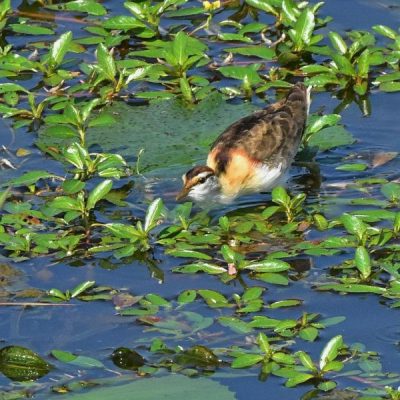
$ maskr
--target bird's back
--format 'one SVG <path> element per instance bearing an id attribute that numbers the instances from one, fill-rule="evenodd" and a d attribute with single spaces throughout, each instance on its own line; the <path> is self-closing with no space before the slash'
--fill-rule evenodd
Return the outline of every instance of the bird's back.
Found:
<path id="1" fill-rule="evenodd" d="M 309 105 L 309 93 L 303 84 L 299 83 L 292 88 L 284 99 L 237 121 L 226 129 L 213 144 L 206 164 L 213 169 L 222 182 L 226 181 L 226 187 L 232 186 L 231 192 L 237 191 L 232 187 L 243 185 L 243 182 L 251 181 L 255 166 L 261 166 L 265 168 L 276 169 L 278 165 L 283 173 L 291 163 L 298 149 L 305 127 Z"/>

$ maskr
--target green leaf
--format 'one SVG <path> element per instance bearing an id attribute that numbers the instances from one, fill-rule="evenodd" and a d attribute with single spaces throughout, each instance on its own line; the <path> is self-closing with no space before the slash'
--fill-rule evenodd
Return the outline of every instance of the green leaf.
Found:
<path id="1" fill-rule="evenodd" d="M 281 272 L 290 269 L 290 264 L 287 263 L 287 262 L 276 259 L 264 259 L 264 260 L 253 262 L 245 266 L 244 269 L 245 269 L 257 272 Z"/>
<path id="2" fill-rule="evenodd" d="M 400 200 L 400 184 L 394 182 L 390 182 L 385 184 L 381 186 L 381 191 L 384 196 L 391 201 L 395 202 L 399 202 Z"/>
<path id="3" fill-rule="evenodd" d="M 53 5 L 46 5 L 46 8 L 51 9 L 56 11 L 60 10 L 69 11 L 74 11 L 79 12 L 86 13 L 97 16 L 102 16 L 107 14 L 107 11 L 102 4 L 98 3 L 94 0 L 73 0 L 75 1 L 70 1 L 66 3 L 61 3 Z"/>
<path id="4" fill-rule="evenodd" d="M 341 119 L 341 116 L 337 114 L 327 114 L 329 115 L 317 116 L 311 116 L 309 122 L 308 121 L 307 132 L 309 134 L 313 134 L 319 131 L 323 128 L 329 126 L 333 126 L 337 124 Z"/>
<path id="5" fill-rule="evenodd" d="M 322 351 L 320 356 L 319 367 L 321 371 L 323 371 L 326 365 L 337 357 L 339 351 L 343 346 L 343 339 L 341 335 L 336 335 L 338 336 L 333 337 L 325 346 Z"/>
<path id="6" fill-rule="evenodd" d="M 291 299 L 289 300 L 282 300 L 274 302 L 270 304 L 269 304 L 268 308 L 272 309 L 276 309 L 286 307 L 291 307 L 298 306 L 302 304 L 302 301 L 300 300 Z"/>
<path id="7" fill-rule="evenodd" d="M 317 329 L 314 327 L 308 327 L 301 329 L 299 333 L 300 338 L 301 338 L 304 340 L 312 342 L 313 341 L 318 337 L 318 329 Z"/>
<path id="8" fill-rule="evenodd" d="M 277 12 L 273 6 L 269 4 L 268 3 L 266 0 L 245 0 L 245 2 L 249 5 L 253 7 L 274 15 L 277 15 Z"/>
<path id="9" fill-rule="evenodd" d="M 357 172 L 366 170 L 368 168 L 367 164 L 361 163 L 358 163 L 354 164 L 343 164 L 337 167 L 336 166 L 336 170 L 346 171 L 353 172 Z"/>
<path id="10" fill-rule="evenodd" d="M 222 325 L 229 328 L 235 332 L 242 334 L 246 334 L 251 332 L 252 330 L 248 323 L 245 322 L 238 318 L 232 317 L 218 317 L 218 322 Z"/>
<path id="11" fill-rule="evenodd" d="M 385 92 L 393 92 L 400 91 L 400 82 L 396 82 L 385 82 L 381 84 L 380 83 L 379 89 Z"/>
<path id="12" fill-rule="evenodd" d="M 314 376 L 313 375 L 299 372 L 296 371 L 295 376 L 291 378 L 288 379 L 285 384 L 286 387 L 294 387 L 309 380 L 314 378 Z"/>
<path id="13" fill-rule="evenodd" d="M 262 361 L 263 360 L 263 356 L 262 355 L 254 354 L 244 354 L 234 359 L 230 366 L 233 368 L 246 368 L 254 365 Z"/>
<path id="14" fill-rule="evenodd" d="M 189 304 L 187 303 L 192 303 L 196 298 L 197 294 L 195 290 L 186 290 L 182 292 L 181 292 L 178 297 L 177 299 L 178 303 Z"/>
<path id="15" fill-rule="evenodd" d="M 349 59 L 344 56 L 337 53 L 332 53 L 331 56 L 336 66 L 340 73 L 341 73 L 348 76 L 356 76 L 356 73 L 354 68 Z"/>
<path id="16" fill-rule="evenodd" d="M 247 79 L 250 85 L 255 85 L 263 82 L 257 71 L 261 65 L 257 64 L 254 64 L 251 66 L 224 66 L 219 68 L 218 71 L 226 77 L 241 80 Z"/>
<path id="17" fill-rule="evenodd" d="M 66 196 L 61 196 L 54 198 L 49 204 L 50 207 L 64 211 L 81 211 L 81 205 L 80 201 L 74 198 Z"/>
<path id="18" fill-rule="evenodd" d="M 53 288 L 48 291 L 48 295 L 65 301 L 69 299 L 68 298 L 61 290 L 54 288 Z"/>
<path id="19" fill-rule="evenodd" d="M 198 259 L 209 260 L 213 258 L 207 254 L 198 251 L 187 249 L 173 249 L 168 251 L 165 253 L 175 257 L 196 258 Z"/>
<path id="20" fill-rule="evenodd" d="M 327 382 L 322 382 L 317 385 L 318 389 L 323 391 L 326 392 L 333 390 L 338 385 L 335 382 L 331 381 L 325 381 Z"/>
<path id="21" fill-rule="evenodd" d="M 292 365 L 296 363 L 294 356 L 281 352 L 276 352 L 272 354 L 272 355 L 271 359 L 279 364 L 283 364 Z"/>
<path id="22" fill-rule="evenodd" d="M 36 183 L 38 180 L 42 179 L 55 178 L 56 176 L 45 171 L 39 170 L 35 171 L 28 172 L 19 177 L 9 180 L 9 184 L 13 186 L 29 186 Z M 6 184 L 2 185 L 6 187 Z"/>
<path id="23" fill-rule="evenodd" d="M 299 359 L 303 366 L 310 371 L 314 372 L 318 370 L 317 369 L 314 364 L 311 358 L 308 354 L 303 351 L 299 351 L 294 354 L 299 358 Z"/>
<path id="24" fill-rule="evenodd" d="M 66 161 L 73 165 L 77 168 L 83 170 L 86 163 L 86 161 L 89 157 L 87 150 L 78 143 L 74 142 L 65 150 L 64 150 L 63 154 Z"/>
<path id="25" fill-rule="evenodd" d="M 341 83 L 335 73 L 324 73 L 323 74 L 319 74 L 307 79 L 304 83 L 308 86 L 320 87 L 324 87 L 327 85 L 337 85 Z"/>
<path id="26" fill-rule="evenodd" d="M 382 287 L 366 285 L 362 284 L 325 284 L 327 285 L 322 285 L 317 288 L 320 290 L 333 290 L 338 292 L 357 293 L 372 293 L 382 295 L 386 293 L 386 289 Z"/>
<path id="27" fill-rule="evenodd" d="M 97 202 L 104 198 L 110 191 L 112 187 L 112 182 L 110 179 L 106 179 L 96 186 L 90 193 L 87 200 L 86 206 L 87 210 L 90 210 L 94 208 Z"/>
<path id="28" fill-rule="evenodd" d="M 264 219 L 267 219 L 276 213 L 281 208 L 278 206 L 270 206 L 263 210 L 262 214 L 261 214 Z"/>
<path id="29" fill-rule="evenodd" d="M 56 40 L 51 47 L 49 54 L 50 58 L 49 57 L 50 67 L 54 69 L 59 66 L 62 62 L 66 53 L 70 50 L 70 48 L 72 41 L 72 33 L 73 32 L 69 31 L 62 34 L 59 39 Z"/>
<path id="30" fill-rule="evenodd" d="M 269 355 L 271 352 L 271 348 L 267 337 L 264 333 L 260 332 L 257 337 L 257 342 L 261 350 L 262 351 L 267 355 Z"/>
<path id="31" fill-rule="evenodd" d="M 324 151 L 332 149 L 336 147 L 349 145 L 353 143 L 354 139 L 352 135 L 342 126 L 338 125 L 338 126 L 327 127 L 312 135 L 308 142 L 309 147 L 318 146 L 320 151 Z"/>
<path id="32" fill-rule="evenodd" d="M 232 263 L 236 265 L 241 261 L 243 257 L 238 253 L 236 252 L 227 245 L 223 245 L 220 250 L 222 255 L 223 255 L 224 259 L 227 263 Z"/>
<path id="33" fill-rule="evenodd" d="M 398 33 L 394 30 L 386 26 L 382 25 L 375 25 L 371 28 L 378 33 L 391 39 L 396 40 Z"/>
<path id="34" fill-rule="evenodd" d="M 177 267 L 172 270 L 174 272 L 183 273 L 187 273 L 194 274 L 192 273 L 202 272 L 207 273 L 212 275 L 216 275 L 224 273 L 228 272 L 227 271 L 226 269 L 220 266 L 214 264 L 204 263 L 197 263 L 195 264 L 188 264 L 183 266 Z"/>
<path id="35" fill-rule="evenodd" d="M 153 305 L 160 306 L 170 306 L 170 302 L 167 301 L 167 300 L 160 296 L 155 294 L 150 293 L 145 296 L 146 300 L 150 301 Z"/>
<path id="36" fill-rule="evenodd" d="M 95 281 L 85 281 L 76 286 L 71 292 L 71 298 L 74 298 L 78 296 L 87 290 L 95 285 Z"/>
<path id="37" fill-rule="evenodd" d="M 192 366 L 202 368 L 215 368 L 219 366 L 219 361 L 216 355 L 208 348 L 204 346 L 197 345 L 190 348 L 179 354 L 175 357 L 175 361 L 180 364 L 188 367 Z"/>
<path id="38" fill-rule="evenodd" d="M 13 92 L 21 91 L 27 93 L 29 93 L 29 91 L 25 89 L 25 88 L 18 84 L 12 83 L 1 83 L 0 86 L 0 94 L 3 94 Z"/>
<path id="39" fill-rule="evenodd" d="M 358 69 L 358 76 L 362 77 L 363 78 L 368 78 L 370 63 L 370 53 L 368 48 L 362 52 L 358 58 L 358 63 L 357 61 Z"/>
<path id="40" fill-rule="evenodd" d="M 51 125 L 53 126 L 46 127 L 45 130 L 45 134 L 49 136 L 50 137 L 64 139 L 78 138 L 78 133 L 75 129 L 65 125 Z"/>
<path id="41" fill-rule="evenodd" d="M 297 19 L 298 13 L 297 4 L 292 0 L 283 0 L 282 3 L 282 10 L 287 18 L 291 23 L 295 23 Z"/>
<path id="42" fill-rule="evenodd" d="M 172 41 L 172 51 L 175 58 L 177 64 L 182 66 L 186 61 L 188 58 L 188 54 L 186 50 L 186 49 L 188 45 L 188 36 L 185 32 L 181 31 L 175 36 L 173 43 Z"/>
<path id="43" fill-rule="evenodd" d="M 186 101 L 191 102 L 192 102 L 193 98 L 192 91 L 189 82 L 187 78 L 180 78 L 179 81 L 181 91 L 183 96 Z"/>
<path id="44" fill-rule="evenodd" d="M 251 287 L 253 288 L 246 289 L 241 298 L 241 299 L 243 302 L 247 302 L 258 299 L 260 298 L 264 290 L 263 288 L 257 287 Z"/>
<path id="45" fill-rule="evenodd" d="M 161 198 L 157 198 L 151 203 L 147 209 L 145 218 L 144 227 L 144 231 L 146 232 L 150 232 L 157 224 L 160 218 L 164 206 Z"/>
<path id="46" fill-rule="evenodd" d="M 267 47 L 255 46 L 246 46 L 248 47 L 243 47 L 225 48 L 224 50 L 225 52 L 229 52 L 234 54 L 238 54 L 248 56 L 258 57 L 264 59 L 270 60 L 274 58 L 275 58 L 276 55 L 275 50 Z"/>
<path id="47" fill-rule="evenodd" d="M 339 371 L 344 368 L 342 367 L 344 366 L 343 362 L 339 361 L 332 361 L 328 363 L 327 363 L 324 370 L 325 372 L 330 371 Z"/>
<path id="48" fill-rule="evenodd" d="M 355 262 L 357 269 L 361 272 L 361 276 L 364 280 L 369 278 L 371 274 L 371 260 L 368 252 L 366 248 L 362 246 L 360 246 L 356 249 L 355 256 Z"/>
<path id="49" fill-rule="evenodd" d="M 105 45 L 101 43 L 102 44 L 99 44 L 96 50 L 96 59 L 97 57 L 99 67 L 101 68 L 103 72 L 110 81 L 115 81 L 116 77 L 116 67 L 115 62 L 112 56 L 109 52 Z"/>
<path id="50" fill-rule="evenodd" d="M 52 350 L 51 353 L 51 355 L 61 362 L 68 363 L 76 359 L 77 357 L 77 356 L 69 352 L 64 351 L 60 350 Z"/>
<path id="51" fill-rule="evenodd" d="M 52 29 L 40 26 L 28 24 L 23 23 L 25 24 L 10 24 L 9 26 L 11 27 L 14 32 L 29 35 L 52 35 L 55 33 Z"/>
<path id="52" fill-rule="evenodd" d="M 272 200 L 273 202 L 284 206 L 289 204 L 290 202 L 290 198 L 288 194 L 287 193 L 286 189 L 281 186 L 277 186 L 279 187 L 275 187 L 272 191 Z"/>
<path id="53" fill-rule="evenodd" d="M 294 27 L 296 40 L 296 44 L 300 44 L 301 42 L 307 45 L 309 44 L 315 27 L 314 14 L 310 9 L 306 8 L 300 15 Z"/>
<path id="54" fill-rule="evenodd" d="M 137 28 L 145 28 L 146 26 L 139 20 L 133 17 L 129 16 L 116 16 L 110 18 L 103 23 L 102 26 L 107 29 L 113 29 L 126 31 Z"/>
<path id="55" fill-rule="evenodd" d="M 88 400 L 131 399 L 134 397 L 141 400 L 152 400 L 156 399 L 169 400 L 187 399 L 194 400 L 214 399 L 223 400 L 235 400 L 236 395 L 225 386 L 209 378 L 198 377 L 194 379 L 180 374 L 169 374 L 168 376 L 160 377 L 148 377 L 145 379 L 123 381 L 120 385 L 107 386 L 102 384 L 93 386 L 84 391 L 68 394 L 69 400 Z M 47 400 L 59 400 L 60 394 L 53 396 L 48 396 Z"/>
<path id="56" fill-rule="evenodd" d="M 361 219 L 356 216 L 351 215 L 347 213 L 345 213 L 341 216 L 340 220 L 343 224 L 345 228 L 349 233 L 354 235 L 358 237 L 358 238 L 362 238 L 368 227 Z"/>
<path id="57" fill-rule="evenodd" d="M 90 127 L 97 126 L 101 126 L 112 125 L 116 122 L 115 118 L 111 115 L 106 113 L 103 113 L 90 120 L 88 126 Z"/>
<path id="58" fill-rule="evenodd" d="M 255 276 L 256 279 L 261 280 L 268 283 L 280 285 L 285 285 L 285 286 L 289 284 L 289 281 L 287 277 L 279 274 L 277 273 L 272 273 L 266 272 L 268 273 L 260 273 Z"/>
<path id="59" fill-rule="evenodd" d="M 83 368 L 103 368 L 105 364 L 93 358 L 84 356 L 75 355 L 69 352 L 64 351 L 60 350 L 52 350 L 51 353 L 55 358 L 62 362 L 77 366 Z"/>
<path id="60" fill-rule="evenodd" d="M 203 298 L 210 307 L 229 307 L 231 306 L 225 296 L 224 296 L 218 292 L 212 290 L 200 289 L 199 291 L 198 289 L 198 294 Z"/>
<path id="61" fill-rule="evenodd" d="M 346 53 L 348 49 L 346 44 L 342 37 L 339 34 L 335 32 L 329 32 L 329 39 L 330 39 L 333 46 L 339 53 L 343 55 Z"/>
<path id="62" fill-rule="evenodd" d="M 27 348 L 20 346 L 5 346 L 0 351 L 0 371 L 11 380 L 21 382 L 36 380 L 44 376 L 50 372 L 51 366 L 36 353 Z"/>

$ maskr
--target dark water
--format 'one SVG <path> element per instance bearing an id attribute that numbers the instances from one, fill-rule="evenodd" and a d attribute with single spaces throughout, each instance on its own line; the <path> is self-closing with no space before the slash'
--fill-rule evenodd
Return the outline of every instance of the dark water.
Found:
<path id="1" fill-rule="evenodd" d="M 117 316 L 110 302 L 78 302 L 67 306 L 23 309 L 0 306 L 0 339 L 3 345 L 23 345 L 45 356 L 55 348 L 100 359 L 111 369 L 115 369 L 109 359 L 111 352 L 119 346 L 136 347 L 144 337 L 142 326 L 135 323 L 135 318 Z M 395 311 L 391 310 L 372 295 L 346 295 L 316 292 L 311 289 L 327 267 L 339 261 L 329 257 L 324 258 L 310 257 L 311 268 L 305 278 L 282 289 L 270 285 L 266 297 L 270 300 L 297 298 L 305 300 L 301 309 L 279 311 L 279 318 L 297 318 L 303 312 L 319 312 L 325 317 L 340 315 L 347 316 L 345 321 L 322 332 L 316 344 L 301 343 L 302 348 L 317 357 L 326 341 L 335 335 L 342 334 L 347 343 L 359 342 L 365 344 L 367 349 L 379 352 L 384 370 L 400 373 L 399 345 L 400 337 L 400 324 Z M 52 260 L 45 257 L 16 264 L 8 263 L 24 273 L 24 281 L 18 286 L 35 287 L 46 291 L 54 286 L 65 291 L 86 280 L 94 280 L 99 284 L 127 290 L 136 295 L 155 293 L 172 300 L 182 290 L 206 288 L 219 291 L 229 297 L 233 292 L 240 293 L 242 289 L 238 284 L 225 285 L 212 276 L 171 274 L 171 268 L 179 264 L 180 260 L 166 256 L 159 250 L 153 256 L 164 275 L 164 281 L 154 278 L 146 265 L 139 261 L 126 264 L 109 259 L 115 269 L 104 269 L 96 259 L 78 267 L 63 263 L 53 264 Z M 328 202 L 337 196 L 352 198 L 353 193 L 337 188 L 364 174 L 339 172 L 334 169 L 343 157 L 351 153 L 367 156 L 380 151 L 400 151 L 400 94 L 372 93 L 370 97 L 372 114 L 365 118 L 354 103 L 341 113 L 343 123 L 358 141 L 350 147 L 318 155 L 322 173 L 322 187 L 309 200 L 323 198 Z M 335 18 L 329 29 L 340 31 L 351 29 L 367 29 L 376 24 L 383 24 L 396 28 L 400 23 L 399 1 L 357 1 L 333 0 L 326 2 L 322 12 Z M 261 383 L 253 370 L 251 376 L 236 374 L 234 379 L 223 377 L 218 379 L 235 392 L 238 399 L 298 399 L 312 387 L 304 386 L 289 390 L 281 385 L 281 380 L 273 378 Z M 33 153 L 17 171 L 0 171 L 0 180 L 18 175 L 25 171 L 43 168 L 42 154 L 33 146 L 34 134 L 21 130 L 13 132 L 8 120 L 0 120 L 0 143 L 12 150 L 22 147 L 31 149 Z M 182 165 L 176 168 L 177 177 L 157 177 L 157 181 L 151 185 L 154 196 L 162 196 L 169 207 L 174 204 L 173 196 L 163 196 L 166 191 L 174 192 L 180 187 L 180 175 L 188 166 Z M 332 112 L 339 102 L 328 93 L 315 93 L 311 111 L 323 108 L 325 112 Z M 399 172 L 399 160 L 395 160 L 372 172 L 375 176 L 392 177 Z M 267 196 L 255 195 L 240 201 L 234 207 L 264 202 Z M 192 310 L 215 318 L 216 314 L 207 307 L 194 304 Z M 133 203 L 139 201 L 139 212 L 143 212 L 143 194 L 139 191 L 127 199 Z M 59 30 L 73 29 L 76 35 L 82 35 L 79 26 L 65 26 L 65 22 L 60 22 Z M 0 375 L 0 387 L 11 389 L 12 383 L 5 377 Z M 45 167 L 61 173 L 60 166 L 47 159 Z M 117 13 L 122 10 L 114 2 L 104 1 L 104 5 Z M 91 373 L 92 377 L 110 376 L 109 372 L 98 370 Z M 360 383 L 344 379 L 340 385 L 357 387 Z M 187 338 L 178 341 L 183 347 L 193 345 L 192 341 Z M 346 210 L 341 205 L 331 210 L 335 216 Z M 145 183 L 142 178 L 137 178 L 137 188 L 145 188 Z M 49 377 L 59 377 L 64 371 L 55 369 Z M 293 168 L 291 175 L 301 175 L 304 171 Z M 22 44 L 23 39 L 13 38 L 14 45 Z"/>

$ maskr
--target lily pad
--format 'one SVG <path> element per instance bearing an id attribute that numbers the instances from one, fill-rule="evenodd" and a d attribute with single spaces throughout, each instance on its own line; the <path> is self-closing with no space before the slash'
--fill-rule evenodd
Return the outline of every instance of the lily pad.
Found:
<path id="1" fill-rule="evenodd" d="M 63 396 L 64 399 L 81 400 L 129 399 L 151 400 L 155 399 L 172 400 L 182 399 L 201 400 L 205 399 L 212 400 L 235 400 L 235 395 L 224 386 L 210 379 L 202 378 L 193 379 L 182 375 L 171 375 L 160 378 L 146 378 L 122 385 L 109 387 L 97 387 L 85 393 L 77 393 Z M 59 395 L 47 398 L 53 400 L 60 399 Z"/>
<path id="2" fill-rule="evenodd" d="M 350 145 L 355 141 L 353 136 L 344 127 L 340 125 L 333 126 L 324 128 L 312 135 L 308 142 L 309 147 L 317 146 L 320 151 L 324 151 L 329 150 L 336 147 Z"/>
<path id="3" fill-rule="evenodd" d="M 128 158 L 137 155 L 142 148 L 144 151 L 140 158 L 140 172 L 156 171 L 163 176 L 176 176 L 176 167 L 186 167 L 200 161 L 204 162 L 208 153 L 209 146 L 224 129 L 235 121 L 255 111 L 257 107 L 248 103 L 234 105 L 226 102 L 220 94 L 216 93 L 194 106 L 189 108 L 176 99 L 163 101 L 144 106 L 133 106 L 120 102 L 115 104 L 108 110 L 116 116 L 117 122 L 111 127 L 91 127 L 88 132 L 88 145 L 99 145 L 104 152 L 116 152 Z M 46 146 L 54 145 L 55 139 L 48 136 L 42 130 L 39 141 Z"/>
<path id="4" fill-rule="evenodd" d="M 22 382 L 27 381 L 33 381 L 38 379 L 49 373 L 51 369 L 51 365 L 44 360 L 36 353 L 27 348 L 20 346 L 8 346 L 2 348 L 0 351 L 0 371 L 11 380 Z"/>

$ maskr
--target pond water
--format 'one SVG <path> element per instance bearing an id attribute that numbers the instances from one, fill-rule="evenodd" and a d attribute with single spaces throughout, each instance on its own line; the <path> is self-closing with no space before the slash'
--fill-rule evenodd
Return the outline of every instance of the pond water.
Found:
<path id="1" fill-rule="evenodd" d="M 55 367 L 49 374 L 33 382 L 17 382 L 0 373 L 0 399 L 23 398 L 30 392 L 38 399 L 53 398 L 51 392 L 69 385 L 72 393 L 56 398 L 158 398 L 157 385 L 164 385 L 166 394 L 175 386 L 192 387 L 193 392 L 176 392 L 176 398 L 213 398 L 205 387 L 215 388 L 217 398 L 240 399 L 359 398 L 357 393 L 369 387 L 382 390 L 385 385 L 399 386 L 400 362 L 399 354 L 400 326 L 396 308 L 391 308 L 388 298 L 370 293 L 349 294 L 316 290 L 319 285 L 333 282 L 334 268 L 349 259 L 350 249 L 323 256 L 290 251 L 302 240 L 320 242 L 329 236 L 344 236 L 344 229 L 339 225 L 333 232 L 307 228 L 301 237 L 294 235 L 277 239 L 274 235 L 257 236 L 254 248 L 242 249 L 248 259 L 260 258 L 276 251 L 289 251 L 286 260 L 292 267 L 287 285 L 278 285 L 253 279 L 248 274 L 225 282 L 216 275 L 175 273 L 173 268 L 193 262 L 192 258 L 177 257 L 165 246 L 155 243 L 150 251 L 119 259 L 107 252 L 84 258 L 80 254 L 59 260 L 44 254 L 17 262 L 0 248 L 0 264 L 10 266 L 17 275 L 13 277 L 0 270 L 0 341 L 3 346 L 24 346 L 39 354 Z M 230 123 L 262 107 L 265 100 L 254 94 L 250 101 L 239 97 L 228 101 L 214 92 L 195 106 L 186 107 L 178 100 L 149 104 L 139 99 L 126 102 L 115 102 L 109 109 L 119 120 L 113 128 L 98 127 L 88 131 L 88 141 L 91 151 L 121 154 L 134 165 L 141 147 L 140 174 L 122 179 L 119 185 L 131 183 L 121 205 L 99 207 L 95 212 L 99 222 L 117 221 L 132 224 L 143 218 L 149 203 L 160 196 L 169 211 L 176 207 L 175 196 L 181 185 L 181 175 L 191 166 L 205 159 L 209 144 Z M 346 318 L 340 323 L 321 329 L 315 342 L 291 337 L 286 338 L 289 351 L 304 350 L 317 362 L 324 346 L 334 336 L 341 335 L 347 345 L 359 344 L 366 351 L 375 352 L 364 372 L 375 372 L 375 379 L 345 372 L 360 368 L 359 364 L 332 375 L 339 388 L 329 397 L 309 383 L 291 388 L 284 387 L 285 381 L 277 375 L 262 379 L 259 366 L 232 370 L 227 350 L 235 346 L 251 349 L 259 330 L 239 331 L 238 326 L 232 328 L 220 322 L 222 317 L 241 317 L 230 308 L 210 307 L 198 295 L 195 301 L 184 305 L 177 303 L 177 296 L 184 291 L 204 289 L 216 291 L 231 299 L 234 293 L 242 295 L 244 289 L 254 286 L 265 288 L 262 299 L 266 305 L 282 300 L 299 299 L 299 306 L 271 309 L 263 308 L 255 314 L 279 319 L 296 320 L 306 313 L 320 313 L 319 320 L 339 316 Z M 332 93 L 319 90 L 313 91 L 311 113 L 341 113 L 341 124 L 356 138 L 353 144 L 318 153 L 316 159 L 321 172 L 312 174 L 303 166 L 293 165 L 286 187 L 293 196 L 304 191 L 307 195 L 305 209 L 317 210 L 328 219 L 338 218 L 345 212 L 379 209 L 375 204 L 357 203 L 357 199 L 386 201 L 378 185 L 368 185 L 362 190 L 353 182 L 367 178 L 383 178 L 395 182 L 399 177 L 400 161 L 398 157 L 360 172 L 335 169 L 345 163 L 373 164 L 378 154 L 399 153 L 400 92 L 385 93 L 373 87 L 368 97 L 370 112 L 367 116 L 354 101 L 342 111 L 338 109 L 340 102 Z M 112 352 L 119 347 L 134 349 L 146 359 L 148 367 L 160 367 L 149 347 L 154 339 L 162 339 L 169 349 L 201 345 L 212 349 L 224 361 L 215 371 L 199 368 L 201 377 L 190 379 L 179 373 L 176 383 L 170 364 L 150 377 L 142 378 L 135 372 L 118 368 L 111 359 Z M 39 150 L 35 143 L 57 146 L 60 141 L 47 138 L 43 126 L 36 131 L 23 127 L 14 130 L 12 118 L 0 120 L 0 145 L 4 146 L 1 156 L 10 160 L 17 169 L 0 169 L 0 180 L 4 182 L 32 170 L 46 170 L 61 176 L 65 175 L 65 166 Z M 320 13 L 334 17 L 333 21 L 321 31 L 371 30 L 372 25 L 382 24 L 397 29 L 400 19 L 400 3 L 394 0 L 372 1 L 327 1 Z M 35 289 L 44 292 L 54 287 L 64 292 L 85 281 L 95 281 L 96 285 L 116 289 L 105 301 L 69 301 L 24 307 L 5 305 L 11 302 L 41 302 L 43 298 L 34 296 L 21 297 L 21 292 Z M 115 307 L 117 292 L 134 296 L 157 294 L 170 302 L 170 306 L 160 308 L 151 322 L 134 315 L 120 316 Z M 233 204 L 206 210 L 212 225 L 223 215 L 246 219 L 272 205 L 269 192 L 240 198 Z M 72 29 L 75 38 L 87 36 L 78 21 L 80 13 L 54 13 L 57 35 Z M 103 365 L 91 368 L 86 364 L 63 363 L 49 356 L 56 349 L 97 360 Z M 105 390 L 148 379 L 149 385 L 126 387 L 125 392 L 79 392 L 73 382 L 90 382 Z M 34 20 L 42 8 L 38 2 L 11 1 L 14 10 L 24 10 L 28 21 Z M 36 38 L 8 32 L 2 39 L 20 49 Z M 207 254 L 220 265 L 226 265 L 217 246 L 196 249 Z M 126 15 L 127 10 L 115 2 L 103 1 L 110 15 Z M 25 87 L 40 91 L 40 80 L 34 76 L 29 80 L 13 80 Z M 77 56 L 81 61 L 94 62 L 93 48 L 86 54 Z M 231 86 L 239 81 L 220 79 L 218 86 Z M 209 41 L 210 53 L 218 53 L 220 44 Z M 375 226 L 388 227 L 392 222 L 377 218 Z M 15 152 L 21 148 L 30 150 L 26 157 L 16 157 Z M 228 11 L 216 17 L 217 23 L 233 12 Z M 274 101 L 275 91 L 268 91 L 268 101 Z M 157 84 L 153 82 L 142 85 L 146 91 Z M 175 20 L 167 20 L 164 27 L 173 26 Z M 188 1 L 188 5 L 201 6 L 200 2 Z M 166 225 L 161 225 L 155 229 L 157 235 Z M 203 211 L 195 205 L 192 214 Z M 247 322 L 252 318 L 250 313 L 242 318 Z M 347 395 L 340 390 L 355 389 Z M 173 376 L 171 381 L 156 380 Z M 203 322 L 205 328 L 193 329 Z"/>

